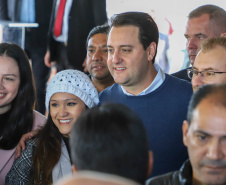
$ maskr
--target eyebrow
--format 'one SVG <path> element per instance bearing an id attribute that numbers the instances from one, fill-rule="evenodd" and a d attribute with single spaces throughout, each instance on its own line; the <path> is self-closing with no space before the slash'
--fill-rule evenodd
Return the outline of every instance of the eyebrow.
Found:
<path id="1" fill-rule="evenodd" d="M 200 133 L 210 137 L 212 137 L 212 135 L 206 132 L 199 130 L 195 130 L 194 133 L 197 134 L 195 133 Z M 226 135 L 222 135 L 222 136 L 219 137 L 221 138 L 226 138 Z"/>
<path id="2" fill-rule="evenodd" d="M 135 46 L 129 45 L 121 45 L 119 46 L 120 48 L 125 47 L 129 47 L 133 48 Z M 114 46 L 108 45 L 106 46 L 108 47 L 112 47 Z"/>
<path id="3" fill-rule="evenodd" d="M 203 36 L 208 37 L 204 34 L 200 33 L 194 35 L 197 36 Z"/>
<path id="4" fill-rule="evenodd" d="M 17 75 L 13 74 L 5 74 L 2 76 L 12 76 L 17 77 Z"/>
<path id="5" fill-rule="evenodd" d="M 195 37 L 201 36 L 208 37 L 206 35 L 201 33 L 196 33 L 198 34 L 194 34 Z M 191 37 L 187 34 L 184 34 L 185 37 Z"/>
<path id="6" fill-rule="evenodd" d="M 214 70 L 213 68 L 209 67 L 210 68 L 206 68 L 203 70 L 201 71 L 205 71 Z M 192 69 L 194 69 L 198 70 L 194 65 Z"/>
<path id="7" fill-rule="evenodd" d="M 89 46 L 87 47 L 89 48 L 95 48 L 95 46 L 91 45 Z M 106 43 L 105 45 L 101 45 L 102 49 L 104 47 L 107 47 Z"/>
<path id="8" fill-rule="evenodd" d="M 197 134 L 195 133 L 200 133 L 208 136 L 212 136 L 210 134 L 205 132 L 201 130 L 195 130 L 194 133 Z"/>

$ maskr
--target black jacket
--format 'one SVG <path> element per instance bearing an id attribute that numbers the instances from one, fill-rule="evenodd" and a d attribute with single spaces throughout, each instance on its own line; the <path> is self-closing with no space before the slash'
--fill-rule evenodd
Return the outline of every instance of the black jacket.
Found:
<path id="1" fill-rule="evenodd" d="M 191 79 L 188 77 L 187 70 L 188 69 L 192 68 L 190 67 L 185 69 L 184 69 L 170 75 L 177 77 L 177 78 L 187 80 L 189 82 L 191 82 Z"/>
<path id="2" fill-rule="evenodd" d="M 154 177 L 147 181 L 147 185 L 192 185 L 192 168 L 189 160 L 188 160 L 186 161 L 185 161 L 180 169 L 180 170 L 173 172 L 168 173 L 160 176 Z"/>

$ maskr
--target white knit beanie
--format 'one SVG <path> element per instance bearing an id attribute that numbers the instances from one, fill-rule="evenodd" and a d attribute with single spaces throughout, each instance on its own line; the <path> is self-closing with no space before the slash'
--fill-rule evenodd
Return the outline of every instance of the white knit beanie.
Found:
<path id="1" fill-rule="evenodd" d="M 64 70 L 59 72 L 52 78 L 47 87 L 46 94 L 46 98 L 45 102 L 46 108 L 49 112 L 49 102 L 51 97 L 56 93 L 62 92 L 66 93 L 70 93 L 75 95 L 81 99 L 89 108 L 91 108 L 99 103 L 99 101 L 98 92 L 88 76 L 84 73 L 80 71 L 76 70 L 68 69 L 70 70 Z"/>

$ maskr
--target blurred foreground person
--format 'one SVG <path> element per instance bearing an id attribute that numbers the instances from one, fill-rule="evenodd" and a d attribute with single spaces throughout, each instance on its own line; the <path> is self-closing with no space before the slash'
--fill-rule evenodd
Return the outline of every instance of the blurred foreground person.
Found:
<path id="1" fill-rule="evenodd" d="M 100 172 L 120 176 L 134 181 L 143 184 L 151 172 L 153 160 L 152 153 L 148 151 L 148 142 L 145 130 L 139 117 L 131 110 L 124 105 L 120 104 L 105 104 L 98 107 L 95 107 L 83 113 L 78 119 L 73 127 L 71 134 L 70 142 L 71 154 L 73 166 L 72 168 L 74 173 L 86 170 Z"/>

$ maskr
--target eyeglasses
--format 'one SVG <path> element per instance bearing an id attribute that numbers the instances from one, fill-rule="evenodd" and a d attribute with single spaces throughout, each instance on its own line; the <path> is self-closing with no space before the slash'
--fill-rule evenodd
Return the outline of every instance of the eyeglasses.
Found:
<path id="1" fill-rule="evenodd" d="M 210 80 L 215 78 L 216 74 L 219 74 L 226 73 L 226 72 L 222 72 L 208 71 L 198 71 L 194 69 L 188 69 L 187 72 L 189 78 L 192 79 L 194 76 L 194 78 L 198 76 L 199 72 L 200 73 L 202 77 L 206 80 Z"/>

